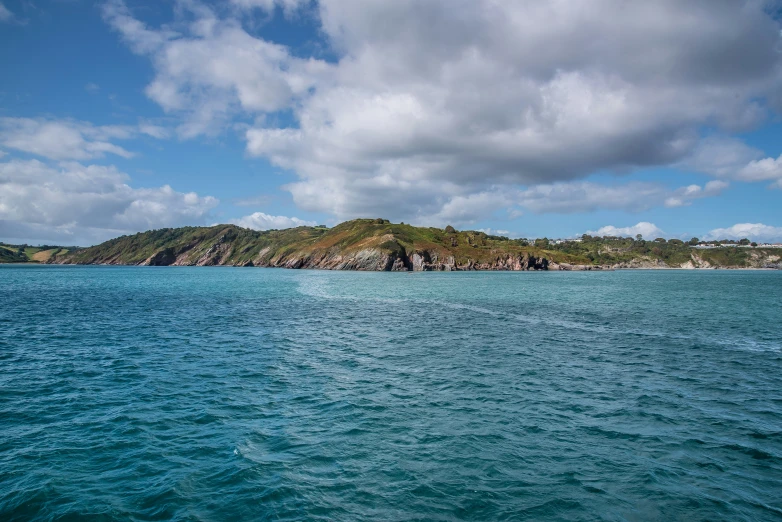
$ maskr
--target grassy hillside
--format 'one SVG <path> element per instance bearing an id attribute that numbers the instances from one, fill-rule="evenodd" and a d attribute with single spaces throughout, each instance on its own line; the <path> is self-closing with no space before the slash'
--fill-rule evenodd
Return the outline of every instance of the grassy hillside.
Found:
<path id="1" fill-rule="evenodd" d="M 0 263 L 21 263 L 29 261 L 28 257 L 24 254 L 24 251 L 21 251 L 16 247 L 9 245 L 0 244 Z"/>
<path id="2" fill-rule="evenodd" d="M 219 265 L 371 270 L 562 269 L 695 267 L 768 268 L 780 267 L 782 249 L 748 247 L 733 243 L 711 248 L 697 248 L 678 240 L 646 241 L 642 239 L 585 236 L 579 241 L 568 241 L 555 244 L 545 239 L 531 241 L 488 235 L 482 232 L 420 227 L 378 219 L 357 219 L 329 228 L 321 226 L 259 232 L 230 225 L 155 230 L 117 238 L 89 248 L 0 244 L 0 263 L 40 263 L 158 265 Z"/>
<path id="3" fill-rule="evenodd" d="M 403 259 L 419 254 L 425 262 L 449 261 L 453 264 L 465 264 L 469 262 L 493 263 L 497 258 L 527 253 L 533 255 L 541 253 L 536 247 L 522 246 L 521 242 L 487 235 L 481 232 L 461 232 L 391 223 L 381 219 L 360 219 L 343 223 L 330 229 L 323 227 L 306 227 L 258 232 L 231 225 L 156 230 L 117 238 L 96 246 L 84 249 L 58 260 L 71 263 L 212 265 L 216 264 L 278 266 L 290 266 L 333 262 L 339 266 L 341 260 L 375 256 L 375 261 Z M 574 256 L 562 255 L 563 258 L 577 260 Z"/>
<path id="4" fill-rule="evenodd" d="M 63 257 L 74 250 L 78 250 L 74 247 L 46 246 L 33 247 L 26 245 L 11 245 L 0 242 L 0 263 L 47 263 L 59 257 Z"/>
<path id="5" fill-rule="evenodd" d="M 155 230 L 114 239 L 93 247 L 71 251 L 24 250 L 30 260 L 53 263 L 149 265 L 219 265 L 371 270 L 460 270 L 471 269 L 492 270 L 624 268 L 699 267 L 778 267 L 782 249 L 742 248 L 734 245 L 711 249 L 697 249 L 679 240 L 644 241 L 640 239 L 584 236 L 583 240 L 554 244 L 544 240 L 531 241 L 488 235 L 482 232 L 420 227 L 378 219 L 357 219 L 332 227 L 304 227 L 259 232 L 230 225 Z"/>
<path id="6" fill-rule="evenodd" d="M 563 252 L 584 259 L 589 263 L 613 265 L 620 264 L 634 265 L 643 262 L 656 263 L 662 266 L 677 267 L 690 263 L 696 266 L 705 267 L 709 266 L 738 268 L 755 267 L 760 268 L 766 265 L 778 264 L 782 255 L 782 248 L 749 248 L 736 243 L 719 245 L 713 248 L 696 248 L 692 245 L 676 239 L 666 240 L 661 238 L 651 241 L 640 239 L 613 237 L 599 237 L 584 235 L 581 241 L 570 241 L 545 247 L 555 252 Z"/>

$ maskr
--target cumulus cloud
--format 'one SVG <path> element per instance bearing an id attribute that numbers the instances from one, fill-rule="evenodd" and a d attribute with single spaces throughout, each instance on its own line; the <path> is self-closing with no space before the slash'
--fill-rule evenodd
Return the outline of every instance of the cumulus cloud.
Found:
<path id="1" fill-rule="evenodd" d="M 137 137 L 141 134 L 160 139 L 168 138 L 171 134 L 167 128 L 143 121 L 138 125 L 112 125 L 96 126 L 86 122 L 67 119 L 24 118 L 4 117 L 0 119 L 0 143 L 9 148 L 55 160 L 84 160 L 104 157 L 107 153 L 126 158 L 134 157 L 133 153 L 111 142 L 118 140 L 128 140 Z"/>
<path id="2" fill-rule="evenodd" d="M 782 154 L 777 158 L 765 157 L 761 150 L 751 147 L 736 139 L 720 137 L 722 138 L 710 138 L 703 141 L 681 165 L 685 167 L 722 178 L 748 182 L 772 182 L 771 187 L 782 188 Z"/>
<path id="3" fill-rule="evenodd" d="M 299 205 L 309 209 L 332 213 L 342 218 L 378 215 L 426 226 L 467 225 L 488 217 L 510 219 L 528 212 L 536 214 L 558 213 L 563 214 L 591 212 L 602 209 L 637 212 L 660 206 L 677 207 L 690 205 L 695 200 L 719 195 L 729 184 L 723 180 L 713 180 L 702 186 L 696 184 L 673 189 L 658 183 L 636 182 L 613 184 L 578 181 L 536 185 L 522 189 L 495 184 L 487 187 L 476 184 L 460 184 L 444 181 L 413 182 L 386 176 L 372 179 L 358 179 L 351 183 L 323 179 L 317 183 L 295 182 L 284 187 L 293 193 Z M 320 204 L 327 194 L 329 203 L 327 208 Z"/>
<path id="4" fill-rule="evenodd" d="M 694 154 L 703 127 L 715 127 L 727 133 L 752 127 L 779 108 L 782 83 L 779 24 L 764 11 L 762 2 L 714 2 L 710 0 L 642 2 L 597 0 L 581 7 L 563 0 L 516 2 L 434 0 L 422 3 L 355 0 L 320 0 L 316 7 L 323 34 L 338 58 L 335 62 L 299 57 L 286 47 L 248 34 L 237 19 L 223 18 L 194 1 L 187 4 L 192 12 L 170 25 L 152 29 L 138 19 L 118 0 L 110 1 L 103 15 L 135 52 L 150 56 L 156 76 L 145 92 L 165 110 L 182 116 L 181 137 L 211 132 L 236 116 L 256 121 L 246 134 L 248 152 L 294 172 L 301 179 L 287 186 L 299 208 L 345 217 L 371 215 L 470 216 L 515 201 L 502 193 L 576 181 L 598 171 L 620 173 L 647 166 L 678 164 Z M 276 5 L 298 7 L 299 1 L 235 0 L 233 4 L 270 10 Z M 686 203 L 694 196 L 685 192 L 660 200 L 671 207 Z M 294 124 L 276 125 L 279 110 L 291 116 Z"/>
<path id="5" fill-rule="evenodd" d="M 296 217 L 277 216 L 266 214 L 262 212 L 256 212 L 254 213 L 229 222 L 245 228 L 257 230 L 282 229 L 304 226 L 315 226 L 317 222 L 303 220 Z"/>
<path id="6" fill-rule="evenodd" d="M 53 120 L 5 117 L 0 119 L 0 142 L 6 147 L 53 159 L 84 160 L 103 156 L 108 153 L 127 158 L 132 157 L 132 153 L 108 140 L 130 138 L 134 132 L 126 126 L 94 126 L 88 123 L 68 120 Z"/>
<path id="7" fill-rule="evenodd" d="M 253 37 L 243 30 L 238 21 L 218 19 L 212 11 L 203 5 L 195 5 L 197 20 L 182 25 L 182 33 L 168 29 L 154 30 L 134 18 L 123 2 L 115 0 L 104 5 L 104 18 L 117 31 L 136 53 L 150 56 L 155 64 L 156 76 L 146 89 L 147 96 L 160 105 L 165 111 L 182 114 L 185 120 L 179 128 L 180 136 L 186 138 L 217 131 L 237 113 L 255 114 L 270 113 L 289 108 L 294 101 L 314 87 L 319 76 L 330 68 L 321 60 L 294 58 L 284 46 Z"/>
<path id="8" fill-rule="evenodd" d="M 218 204 L 218 200 L 210 196 L 202 197 L 195 193 L 179 193 L 167 185 L 154 188 L 134 188 L 128 185 L 129 178 L 114 167 L 65 163 L 59 168 L 54 168 L 36 160 L 0 162 L 0 236 L 6 238 L 35 239 L 70 244 L 92 244 L 122 234 L 164 227 L 204 224 L 211 210 Z"/>
<path id="9" fill-rule="evenodd" d="M 664 204 L 667 207 L 678 207 L 690 205 L 692 200 L 706 197 L 710 197 L 718 195 L 729 186 L 729 183 L 721 180 L 714 180 L 707 183 L 702 187 L 698 185 L 694 184 L 678 189 L 669 197 L 665 199 Z"/>
<path id="10" fill-rule="evenodd" d="M 782 242 L 782 227 L 771 226 L 760 223 L 740 223 L 727 228 L 719 228 L 711 230 L 704 238 L 710 240 L 732 239 L 736 240 L 746 238 L 760 242 Z"/>
<path id="11" fill-rule="evenodd" d="M 640 222 L 635 225 L 626 227 L 617 227 L 610 225 L 602 227 L 596 231 L 589 231 L 589 235 L 603 236 L 634 237 L 640 233 L 644 239 L 648 240 L 666 236 L 664 232 L 654 224 L 649 222 Z"/>
<path id="12" fill-rule="evenodd" d="M 776 159 L 770 157 L 752 161 L 742 168 L 738 174 L 740 179 L 748 181 L 775 181 L 772 185 L 778 188 L 782 188 L 782 154 Z"/>
<path id="13" fill-rule="evenodd" d="M 737 139 L 720 136 L 718 137 L 710 137 L 703 140 L 693 150 L 690 155 L 678 165 L 683 168 L 700 172 L 723 178 L 735 178 L 737 171 L 751 161 L 762 158 L 763 154 L 761 150 L 751 147 Z"/>

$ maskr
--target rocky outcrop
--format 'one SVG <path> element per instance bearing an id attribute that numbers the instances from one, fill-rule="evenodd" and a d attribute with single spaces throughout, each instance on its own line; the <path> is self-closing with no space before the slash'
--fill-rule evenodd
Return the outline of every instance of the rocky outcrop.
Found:
<path id="1" fill-rule="evenodd" d="M 280 267 L 292 269 L 356 270 L 361 271 L 406 271 L 411 269 L 405 258 L 394 253 L 388 253 L 376 248 L 366 248 L 353 253 L 347 254 L 337 250 L 312 254 L 299 252 L 268 257 L 269 249 L 262 249 L 253 261 L 253 266 L 266 267 Z"/>
<path id="2" fill-rule="evenodd" d="M 550 265 L 549 260 L 543 257 L 535 257 L 528 254 L 520 255 L 499 256 L 490 261 L 478 262 L 471 259 L 459 264 L 452 255 L 444 256 L 439 252 L 419 249 L 408 254 L 401 247 L 390 252 L 379 248 L 366 248 L 350 253 L 345 253 L 338 249 L 317 253 L 291 252 L 270 256 L 271 251 L 267 248 L 260 250 L 254 259 L 238 266 L 273 267 L 297 269 L 349 270 L 368 271 L 462 271 L 480 270 L 525 271 L 548 270 Z M 221 258 L 210 250 L 196 264 L 203 266 L 210 264 L 233 264 L 219 262 Z M 563 270 L 579 269 L 567 264 Z M 554 265 L 558 270 L 560 265 Z"/>
<path id="3" fill-rule="evenodd" d="M 168 248 L 161 250 L 149 257 L 143 264 L 150 266 L 168 266 L 174 263 L 176 259 L 176 256 L 172 248 Z"/>
<path id="4" fill-rule="evenodd" d="M 528 254 L 520 255 L 497 256 L 493 260 L 480 262 L 469 259 L 464 263 L 458 264 L 452 255 L 440 260 L 436 253 L 433 254 L 427 251 L 416 251 L 409 258 L 409 263 L 412 271 L 470 271 L 475 270 L 510 271 L 549 270 L 549 260 L 543 257 L 535 257 Z"/>
<path id="5" fill-rule="evenodd" d="M 753 251 L 750 255 L 748 260 L 750 265 L 754 268 L 773 269 L 782 269 L 782 258 L 777 255 L 759 255 Z"/>
<path id="6" fill-rule="evenodd" d="M 625 262 L 617 263 L 611 266 L 612 269 L 667 269 L 672 268 L 662 261 L 643 257 L 634 259 Z"/>

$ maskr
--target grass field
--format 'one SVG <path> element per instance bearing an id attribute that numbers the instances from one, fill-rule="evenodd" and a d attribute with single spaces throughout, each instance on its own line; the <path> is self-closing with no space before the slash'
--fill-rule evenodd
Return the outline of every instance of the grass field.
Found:
<path id="1" fill-rule="evenodd" d="M 56 248 L 45 250 L 39 250 L 36 252 L 32 253 L 32 255 L 28 254 L 31 260 L 44 263 L 50 259 L 52 255 L 53 255 L 62 249 Z M 33 250 L 32 248 L 28 250 Z M 27 253 L 27 249 L 25 252 Z"/>

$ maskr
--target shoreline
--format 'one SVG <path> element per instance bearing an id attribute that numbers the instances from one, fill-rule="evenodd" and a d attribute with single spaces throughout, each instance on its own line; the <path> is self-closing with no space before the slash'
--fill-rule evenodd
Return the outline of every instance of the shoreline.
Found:
<path id="1" fill-rule="evenodd" d="M 782 268 L 758 267 L 653 267 L 604 267 L 600 265 L 584 269 L 560 269 L 520 270 L 497 269 L 443 270 L 409 270 L 401 271 L 379 270 L 343 269 L 334 269 L 314 267 L 306 267 L 294 268 L 283 266 L 248 266 L 227 264 L 219 265 L 155 265 L 133 264 L 93 263 L 86 264 L 70 263 L 0 263 L 0 267 L 5 266 L 13 266 L 88 267 L 126 267 L 163 268 L 260 268 L 290 270 L 323 271 L 328 272 L 374 272 L 381 273 L 385 272 L 402 273 L 447 273 L 451 272 L 474 273 L 490 273 L 494 272 L 513 273 L 521 272 L 540 273 L 585 272 L 655 271 L 684 271 L 688 272 L 699 271 L 764 271 L 771 272 L 782 271 Z"/>

